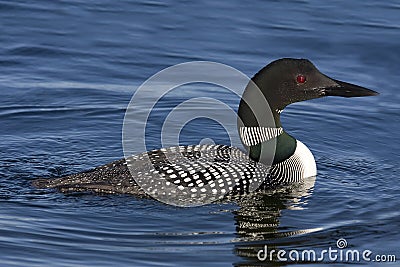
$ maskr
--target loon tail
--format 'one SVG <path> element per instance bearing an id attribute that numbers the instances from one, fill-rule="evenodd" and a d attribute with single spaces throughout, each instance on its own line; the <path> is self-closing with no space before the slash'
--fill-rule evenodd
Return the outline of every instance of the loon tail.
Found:
<path id="1" fill-rule="evenodd" d="M 33 180 L 32 185 L 37 188 L 43 189 L 50 188 L 56 189 L 63 193 L 80 192 L 89 192 L 123 194 L 132 194 L 138 197 L 149 197 L 137 184 L 132 177 L 127 166 L 124 158 L 87 171 L 62 177 L 52 178 L 40 178 Z"/>

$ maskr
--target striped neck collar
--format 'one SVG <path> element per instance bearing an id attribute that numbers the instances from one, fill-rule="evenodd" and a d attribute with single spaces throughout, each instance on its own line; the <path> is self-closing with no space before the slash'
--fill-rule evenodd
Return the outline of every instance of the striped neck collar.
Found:
<path id="1" fill-rule="evenodd" d="M 245 127 L 240 127 L 239 130 L 240 137 L 244 145 L 249 146 L 253 146 L 272 139 L 277 137 L 283 133 L 283 128 L 281 127 L 276 128 L 274 127 L 269 127 L 255 126 L 249 127 L 243 126 Z"/>

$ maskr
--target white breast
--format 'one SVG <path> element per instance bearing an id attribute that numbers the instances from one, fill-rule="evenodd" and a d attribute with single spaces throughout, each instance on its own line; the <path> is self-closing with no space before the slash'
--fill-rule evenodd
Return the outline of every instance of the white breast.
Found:
<path id="1" fill-rule="evenodd" d="M 297 145 L 294 154 L 284 161 L 279 163 L 272 166 L 271 171 L 271 175 L 274 181 L 281 183 L 287 183 L 300 182 L 306 178 L 313 177 L 317 175 L 317 170 L 315 160 L 313 155 L 309 149 L 301 142 L 297 140 Z"/>
<path id="2" fill-rule="evenodd" d="M 313 155 L 306 145 L 305 145 L 300 141 L 296 140 L 297 142 L 297 146 L 296 150 L 294 154 L 296 154 L 300 156 L 302 160 L 302 168 L 303 178 L 307 178 L 309 177 L 316 176 L 317 174 L 317 169 L 315 160 Z"/>

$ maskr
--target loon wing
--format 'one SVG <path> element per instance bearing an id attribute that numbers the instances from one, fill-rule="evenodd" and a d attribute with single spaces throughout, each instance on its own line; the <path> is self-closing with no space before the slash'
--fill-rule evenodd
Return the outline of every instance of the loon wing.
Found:
<path id="1" fill-rule="evenodd" d="M 73 192 L 92 191 L 102 193 L 116 193 L 131 194 L 141 197 L 149 197 L 146 193 L 167 194 L 174 192 L 178 194 L 186 192 L 210 193 L 206 190 L 211 190 L 213 194 L 223 195 L 231 193 L 240 194 L 255 190 L 268 176 L 270 168 L 263 164 L 253 161 L 239 148 L 223 145 L 195 145 L 191 146 L 180 146 L 150 151 L 106 164 L 88 171 L 59 178 L 41 179 L 34 180 L 33 184 L 39 188 L 55 188 L 63 192 Z"/>

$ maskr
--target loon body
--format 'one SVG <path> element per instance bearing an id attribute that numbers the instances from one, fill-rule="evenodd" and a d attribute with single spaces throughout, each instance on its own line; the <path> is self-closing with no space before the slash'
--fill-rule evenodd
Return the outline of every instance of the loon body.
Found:
<path id="1" fill-rule="evenodd" d="M 56 188 L 62 192 L 92 191 L 103 193 L 124 193 L 131 194 L 141 197 L 148 197 L 147 192 L 160 192 L 167 198 L 181 190 L 188 190 L 193 193 L 209 190 L 216 193 L 245 193 L 253 190 L 252 186 L 256 185 L 261 189 L 273 186 L 300 182 L 305 179 L 316 176 L 317 170 L 314 158 L 310 150 L 302 143 L 284 131 L 280 119 L 280 114 L 285 107 L 292 103 L 327 96 L 355 97 L 377 95 L 375 91 L 359 86 L 333 79 L 321 73 L 309 60 L 284 58 L 277 60 L 269 64 L 259 71 L 252 79 L 265 98 L 272 112 L 273 121 L 261 124 L 257 119 L 257 115 L 251 107 L 259 100 L 254 95 L 254 91 L 250 86 L 245 89 L 238 111 L 238 131 L 247 154 L 238 148 L 222 145 L 199 145 L 164 148 L 121 159 L 88 171 L 59 178 L 41 179 L 34 180 L 33 184 L 40 188 Z M 275 153 L 265 153 L 271 150 L 272 145 Z M 162 180 L 154 180 L 157 175 Z M 257 107 L 262 111 L 262 107 Z M 209 186 L 207 190 L 205 185 Z"/>

